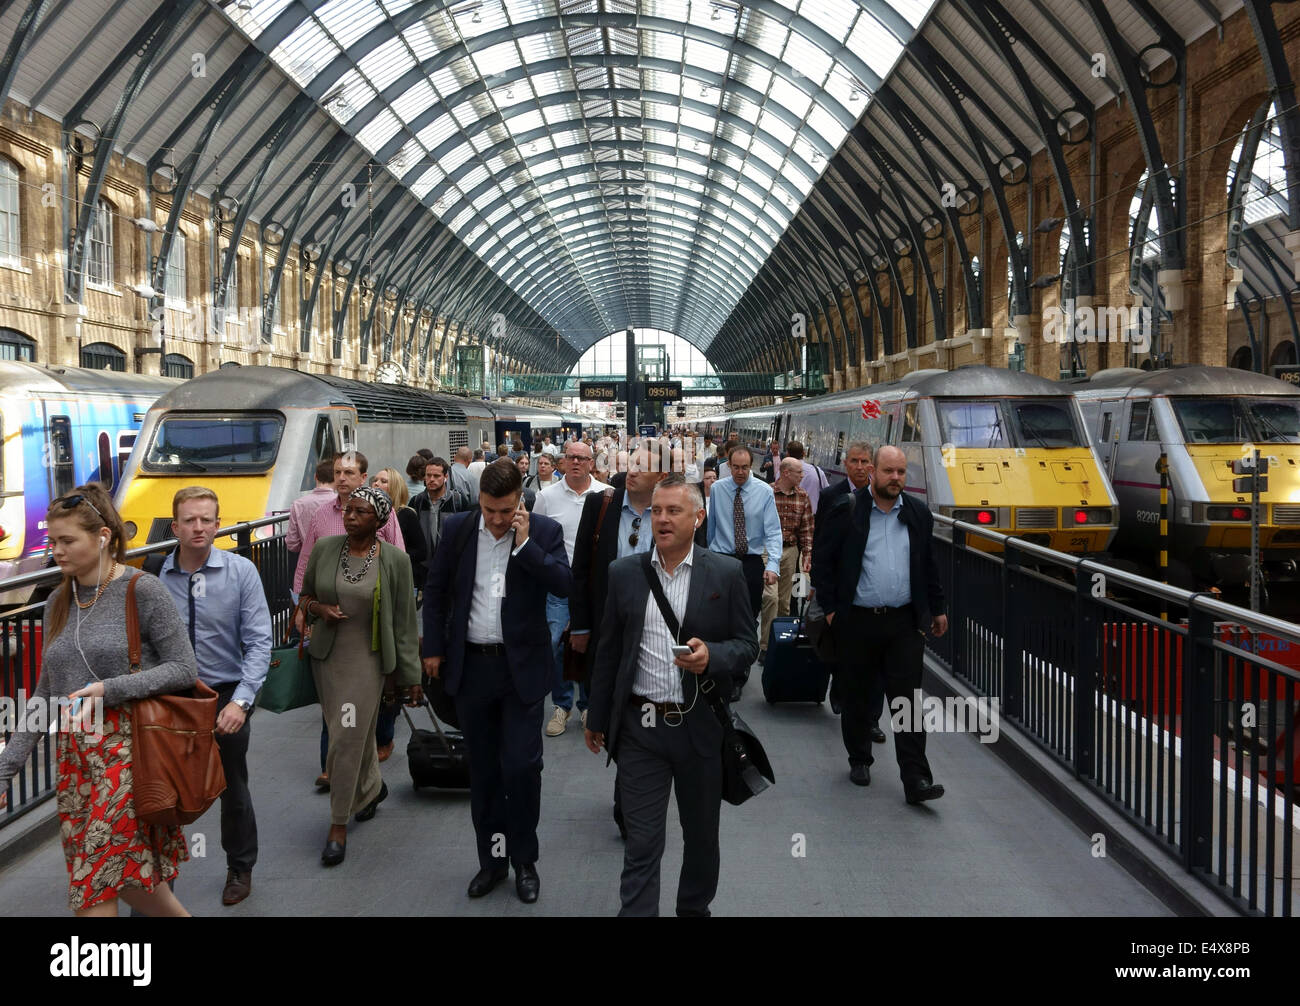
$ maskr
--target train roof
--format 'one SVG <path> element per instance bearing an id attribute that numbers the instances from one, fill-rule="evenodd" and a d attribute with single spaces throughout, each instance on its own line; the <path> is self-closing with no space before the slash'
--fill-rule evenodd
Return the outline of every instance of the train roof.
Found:
<path id="1" fill-rule="evenodd" d="M 1270 376 L 1236 368 L 1192 365 L 1150 371 L 1122 368 L 1101 372 L 1075 389 L 1079 394 L 1094 390 L 1099 393 L 1111 389 L 1127 389 L 1152 395 L 1277 395 L 1300 396 L 1300 388 Z"/>
<path id="2" fill-rule="evenodd" d="M 26 391 L 63 389 L 82 394 L 135 394 L 145 397 L 157 397 L 183 383 L 179 379 L 76 367 L 56 367 L 16 361 L 0 361 L 0 386 Z"/>
<path id="3" fill-rule="evenodd" d="M 245 366 L 208 372 L 182 384 L 159 399 L 158 406 L 169 409 L 211 410 L 215 408 L 242 409 L 316 408 L 326 404 L 348 404 L 356 408 L 359 422 L 396 422 L 465 425 L 469 416 L 492 419 L 492 412 L 480 403 L 402 385 L 371 383 L 326 375 L 317 375 L 280 367 Z"/>

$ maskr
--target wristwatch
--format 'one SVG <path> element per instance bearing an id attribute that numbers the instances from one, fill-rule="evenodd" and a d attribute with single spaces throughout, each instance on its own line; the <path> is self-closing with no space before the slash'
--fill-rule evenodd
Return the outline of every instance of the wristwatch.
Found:
<path id="1" fill-rule="evenodd" d="M 246 700 L 239 700 L 235 703 L 243 710 L 246 715 L 250 713 L 253 706 L 253 704 Z"/>

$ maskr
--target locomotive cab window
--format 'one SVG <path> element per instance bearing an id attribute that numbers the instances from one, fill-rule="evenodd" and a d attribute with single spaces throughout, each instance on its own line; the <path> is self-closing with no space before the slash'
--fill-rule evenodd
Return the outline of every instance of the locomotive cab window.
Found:
<path id="1" fill-rule="evenodd" d="M 69 415 L 52 416 L 49 423 L 49 462 L 53 481 L 52 488 L 53 498 L 62 497 L 71 491 L 76 482 L 74 474 L 71 421 Z"/>
<path id="2" fill-rule="evenodd" d="M 996 448 L 1009 446 L 998 402 L 983 401 L 936 400 L 943 444 L 950 443 L 959 448 Z M 905 417 L 904 440 L 909 439 L 907 427 L 908 417 Z"/>
<path id="3" fill-rule="evenodd" d="M 1254 439 L 1242 402 L 1231 398 L 1181 398 L 1170 400 L 1188 444 L 1243 443 Z"/>
<path id="4" fill-rule="evenodd" d="M 1276 398 L 1274 399 L 1247 399 L 1245 403 L 1254 425 L 1258 431 L 1257 442 L 1287 443 L 1300 443 L 1300 399 L 1288 398 Z"/>
<path id="5" fill-rule="evenodd" d="M 282 417 L 274 414 L 202 415 L 187 413 L 170 413 L 160 420 L 145 455 L 143 466 L 147 472 L 233 472 L 248 473 L 268 470 L 275 460 L 284 424 Z"/>
<path id="6" fill-rule="evenodd" d="M 902 435 L 901 440 L 905 442 L 918 442 L 922 441 L 921 426 L 918 411 L 918 403 L 912 402 L 906 405 L 904 410 Z"/>
<path id="7" fill-rule="evenodd" d="M 1068 399 L 1054 400 L 1049 398 L 1026 401 L 1010 401 L 1010 406 L 1014 421 L 1017 446 L 1055 448 L 1082 446 L 1070 407 Z"/>
<path id="8" fill-rule="evenodd" d="M 1138 441 L 1159 440 L 1158 434 L 1155 429 L 1154 417 L 1150 413 L 1150 402 L 1145 400 L 1134 403 L 1131 410 L 1127 437 L 1128 441 Z"/>

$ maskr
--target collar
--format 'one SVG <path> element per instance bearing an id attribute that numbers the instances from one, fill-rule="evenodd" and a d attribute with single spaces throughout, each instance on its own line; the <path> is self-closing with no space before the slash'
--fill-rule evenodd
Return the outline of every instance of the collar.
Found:
<path id="1" fill-rule="evenodd" d="M 492 535 L 492 532 L 486 528 L 485 519 L 481 512 L 478 527 L 480 535 L 487 535 L 492 545 L 498 545 L 504 542 L 512 540 L 513 532 L 509 531 L 499 539 Z"/>
<path id="2" fill-rule="evenodd" d="M 883 513 L 891 513 L 896 510 L 899 510 L 903 505 L 903 493 L 900 493 L 896 499 L 894 504 L 889 511 L 882 510 L 879 506 L 873 494 L 870 497 L 873 509 Z"/>
<path id="3" fill-rule="evenodd" d="M 649 505 L 641 510 L 637 510 L 631 503 L 630 498 L 625 492 L 621 509 L 630 513 L 634 516 L 643 516 L 646 510 L 652 509 Z"/>
<path id="4" fill-rule="evenodd" d="M 784 495 L 796 495 L 803 491 L 800 486 L 796 484 L 788 490 L 780 489 L 776 483 L 772 483 L 772 487 L 774 492 Z"/>
<path id="5" fill-rule="evenodd" d="M 673 577 L 683 568 L 693 568 L 693 561 L 695 546 L 693 541 L 685 557 L 674 570 Z M 655 545 L 651 554 L 651 561 L 653 566 L 659 569 L 663 569 L 663 565 L 661 561 L 658 546 Z"/>
<path id="6" fill-rule="evenodd" d="M 328 494 L 333 495 L 337 500 L 337 493 L 333 486 L 328 484 L 314 487 L 313 494 Z"/>
<path id="7" fill-rule="evenodd" d="M 581 491 L 574 490 L 569 484 L 566 477 L 557 483 L 554 482 L 550 484 L 562 486 L 564 491 L 571 496 L 576 497 L 584 496 L 595 490 L 599 486 L 602 490 L 606 487 L 601 484 L 593 477 L 591 479 L 587 488 Z"/>
<path id="8" fill-rule="evenodd" d="M 208 554 L 203 563 L 196 572 L 206 568 L 225 568 L 228 564 L 228 557 L 224 550 L 217 548 L 214 544 L 210 549 Z M 160 576 L 167 573 L 176 572 L 185 575 L 192 575 L 178 568 L 176 561 L 178 557 L 179 548 L 175 548 L 167 555 L 159 572 Z"/>

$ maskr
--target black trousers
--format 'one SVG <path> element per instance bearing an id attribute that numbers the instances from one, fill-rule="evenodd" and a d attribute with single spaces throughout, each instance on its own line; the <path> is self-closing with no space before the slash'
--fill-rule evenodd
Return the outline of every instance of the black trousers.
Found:
<path id="1" fill-rule="evenodd" d="M 258 852 L 257 826 L 248 783 L 247 755 L 250 743 L 252 710 L 241 729 L 233 734 L 215 734 L 217 741 L 227 785 L 220 799 L 221 843 L 227 858 L 228 869 L 243 872 L 251 872 L 257 860 Z M 219 711 L 229 704 L 237 687 L 234 683 L 216 687 Z"/>
<path id="2" fill-rule="evenodd" d="M 506 657 L 466 653 L 463 678 L 455 702 L 468 750 L 471 776 L 471 814 L 475 829 L 480 868 L 505 867 L 507 857 L 514 865 L 535 863 L 539 857 L 537 830 L 540 806 L 543 742 L 544 700 L 525 704 L 517 695 Z"/>
<path id="3" fill-rule="evenodd" d="M 760 618 L 764 585 L 763 578 L 765 566 L 762 555 L 746 554 L 736 554 L 734 557 L 740 560 L 748 591 L 751 608 L 755 619 Z M 738 685 L 742 685 L 748 681 L 750 667 L 746 666 L 734 673 L 733 680 Z M 760 645 L 766 645 L 765 641 L 760 640 Z M 757 635 L 757 625 L 755 631 Z"/>
<path id="4" fill-rule="evenodd" d="M 660 896 L 660 865 L 666 842 L 667 815 L 670 792 L 675 789 L 684 843 L 683 861 L 677 890 L 676 911 L 677 916 L 709 916 L 709 905 L 716 894 L 720 865 L 719 827 L 722 781 L 720 752 L 711 756 L 702 756 L 693 744 L 685 721 L 671 727 L 662 717 L 654 717 L 654 726 L 646 726 L 642 707 L 631 702 L 622 712 L 624 718 L 619 739 L 617 776 L 627 834 L 624 864 L 620 886 L 621 916 L 658 916 Z M 702 703 L 686 715 L 714 715 Z"/>
<path id="5" fill-rule="evenodd" d="M 891 703 L 899 696 L 906 698 L 909 709 L 914 700 L 914 692 L 921 687 L 924 637 L 916 627 L 911 605 L 876 615 L 868 609 L 855 606 L 838 616 L 833 625 L 837 652 L 847 655 L 838 672 L 842 735 L 850 764 L 873 764 L 871 730 L 879 713 L 872 715 L 872 691 L 882 686 Z M 912 717 L 906 718 L 907 729 L 894 733 L 896 757 L 904 785 L 909 788 L 933 776 L 925 754 L 926 732 L 910 730 Z"/>

